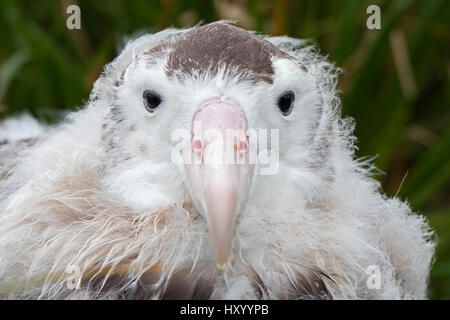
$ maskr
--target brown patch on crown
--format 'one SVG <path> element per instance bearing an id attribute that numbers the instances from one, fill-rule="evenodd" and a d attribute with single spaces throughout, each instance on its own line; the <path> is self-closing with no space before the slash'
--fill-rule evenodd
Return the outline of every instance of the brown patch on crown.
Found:
<path id="1" fill-rule="evenodd" d="M 249 80 L 255 82 L 262 81 L 271 84 L 273 81 L 272 77 L 274 73 L 272 62 L 273 56 L 294 59 L 266 40 L 243 29 L 224 23 L 215 23 L 199 27 L 188 32 L 177 40 L 169 44 L 162 44 L 148 51 L 147 54 L 151 54 L 160 53 L 169 46 L 169 54 L 166 67 L 168 76 L 191 75 L 209 73 L 216 74 L 222 65 L 226 72 L 234 72 L 242 80 Z"/>
<path id="2" fill-rule="evenodd" d="M 164 55 L 169 53 L 170 47 L 170 43 L 168 42 L 163 42 L 149 49 L 148 51 L 144 52 L 144 54 L 146 57 L 146 61 L 148 65 L 151 65 L 155 63 L 164 56 Z"/>

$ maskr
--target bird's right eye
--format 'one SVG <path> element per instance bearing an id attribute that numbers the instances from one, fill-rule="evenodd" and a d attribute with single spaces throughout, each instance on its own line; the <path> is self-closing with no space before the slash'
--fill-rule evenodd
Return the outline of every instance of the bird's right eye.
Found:
<path id="1" fill-rule="evenodd" d="M 159 106 L 162 101 L 159 95 L 158 95 L 150 90 L 145 90 L 143 94 L 143 99 L 144 105 L 147 111 L 153 113 L 158 106 Z"/>
<path id="2" fill-rule="evenodd" d="M 290 114 L 293 108 L 295 98 L 295 94 L 291 91 L 287 91 L 289 92 L 286 92 L 278 98 L 277 104 L 279 109 L 284 116 L 286 116 Z"/>

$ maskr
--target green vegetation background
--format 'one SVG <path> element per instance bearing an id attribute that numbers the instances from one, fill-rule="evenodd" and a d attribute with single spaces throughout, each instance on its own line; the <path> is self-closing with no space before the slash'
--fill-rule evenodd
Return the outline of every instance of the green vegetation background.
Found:
<path id="1" fill-rule="evenodd" d="M 0 118 L 19 112 L 27 111 L 43 121 L 55 121 L 62 110 L 74 110 L 83 105 L 104 64 L 111 61 L 123 36 L 135 33 L 157 31 L 169 26 L 182 27 L 191 26 L 200 21 L 209 22 L 219 19 L 236 19 L 241 26 L 269 34 L 314 39 L 322 50 L 344 70 L 339 83 L 343 104 L 343 113 L 356 119 L 356 134 L 359 140 L 359 156 L 379 155 L 374 162 L 382 172 L 376 178 L 380 180 L 387 194 L 407 199 L 416 211 L 427 216 L 436 232 L 439 243 L 430 282 L 430 298 L 450 299 L 450 86 L 450 1 L 444 0 L 347 1 L 239 0 L 235 1 L 171 0 L 166 1 L 70 0 L 15 1 L 3 0 L 0 5 Z M 382 30 L 367 30 L 366 25 L 366 7 L 374 3 L 381 7 Z M 66 9 L 69 4 L 78 4 L 81 9 L 81 31 L 71 31 L 66 28 Z"/>

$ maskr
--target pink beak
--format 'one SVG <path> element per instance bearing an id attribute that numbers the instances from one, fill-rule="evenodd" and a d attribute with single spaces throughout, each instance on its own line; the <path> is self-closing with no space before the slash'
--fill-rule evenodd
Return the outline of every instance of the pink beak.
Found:
<path id="1" fill-rule="evenodd" d="M 249 140 L 247 134 L 248 126 L 246 117 L 242 109 L 235 101 L 225 98 L 213 98 L 204 102 L 197 110 L 194 115 L 193 122 L 191 146 L 192 155 L 190 164 L 185 164 L 187 181 L 195 207 L 207 219 L 212 246 L 214 251 L 218 268 L 222 269 L 226 267 L 231 249 L 236 219 L 240 212 L 246 205 L 253 177 L 254 165 L 249 163 Z"/>

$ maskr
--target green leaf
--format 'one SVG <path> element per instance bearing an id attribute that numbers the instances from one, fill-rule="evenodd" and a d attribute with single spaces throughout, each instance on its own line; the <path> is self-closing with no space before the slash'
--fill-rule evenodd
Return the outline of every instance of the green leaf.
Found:
<path id="1" fill-rule="evenodd" d="M 11 82 L 15 75 L 19 72 L 22 67 L 29 59 L 29 54 L 26 50 L 22 50 L 13 55 L 6 60 L 0 67 L 0 103 L 1 103 L 6 92 Z"/>

